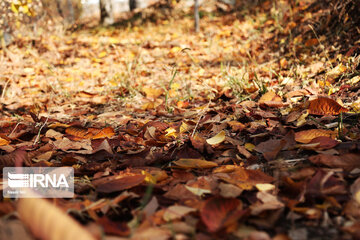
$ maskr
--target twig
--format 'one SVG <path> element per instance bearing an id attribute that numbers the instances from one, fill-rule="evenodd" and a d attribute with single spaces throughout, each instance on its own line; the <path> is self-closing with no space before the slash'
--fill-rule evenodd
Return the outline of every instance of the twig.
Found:
<path id="1" fill-rule="evenodd" d="M 48 116 L 45 121 L 41 126 L 38 132 L 37 136 L 34 141 L 33 145 L 35 145 L 38 141 L 39 140 L 41 131 L 45 125 L 46 125 L 49 118 Z"/>
<path id="2" fill-rule="evenodd" d="M 21 122 L 22 121 L 19 121 L 11 132 L 11 133 L 7 135 L 10 136 L 15 132 L 15 131 Z"/>
<path id="3" fill-rule="evenodd" d="M 199 124 L 199 123 L 203 117 L 206 111 L 204 111 L 208 109 L 211 102 L 211 98 L 207 105 L 205 109 L 201 110 L 203 111 L 200 116 L 193 131 L 191 135 L 191 137 L 193 137 Z"/>

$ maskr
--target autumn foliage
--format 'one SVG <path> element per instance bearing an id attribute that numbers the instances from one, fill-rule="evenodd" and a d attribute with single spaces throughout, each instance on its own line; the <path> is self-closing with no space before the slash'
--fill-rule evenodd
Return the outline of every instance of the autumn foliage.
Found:
<path id="1" fill-rule="evenodd" d="M 147 239 L 327 239 L 360 239 L 360 132 L 359 114 L 360 110 L 359 39 L 356 22 L 359 17 L 351 15 L 357 3 L 346 1 L 343 14 L 339 11 L 336 19 L 326 13 L 336 13 L 333 5 L 324 3 L 337 1 L 301 1 L 238 1 L 234 6 L 216 1 L 205 1 L 200 8 L 200 33 L 193 30 L 192 8 L 182 1 L 172 1 L 170 9 L 147 9 L 152 15 L 129 19 L 115 26 L 65 30 L 58 27 L 53 31 L 41 29 L 37 34 L 23 34 L 7 46 L 0 49 L 0 88 L 1 92 L 0 145 L 0 166 L 60 167 L 71 166 L 75 172 L 75 197 L 71 199 L 4 199 L 0 203 L 0 239 Z"/>

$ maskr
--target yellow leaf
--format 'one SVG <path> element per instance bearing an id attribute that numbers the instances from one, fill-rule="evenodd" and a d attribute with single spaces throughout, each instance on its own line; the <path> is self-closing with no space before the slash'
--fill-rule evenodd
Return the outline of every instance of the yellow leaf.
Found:
<path id="1" fill-rule="evenodd" d="M 246 143 L 244 146 L 246 149 L 247 150 L 251 152 L 254 150 L 255 146 L 255 145 L 250 143 Z"/>
<path id="2" fill-rule="evenodd" d="M 207 139 L 206 142 L 211 145 L 215 145 L 220 143 L 224 141 L 225 139 L 225 131 L 221 130 L 223 131 L 221 131 L 217 134 L 211 138 Z"/>
<path id="3" fill-rule="evenodd" d="M 10 142 L 11 141 L 5 138 L 6 137 L 2 138 L 4 137 L 0 137 L 0 146 L 8 145 Z"/>
<path id="4" fill-rule="evenodd" d="M 175 83 L 171 84 L 171 89 L 174 90 L 178 90 L 180 88 L 180 84 L 178 83 Z"/>
<path id="5" fill-rule="evenodd" d="M 268 183 L 259 183 L 254 186 L 260 191 L 263 192 L 267 192 L 275 189 L 275 185 Z"/>
<path id="6" fill-rule="evenodd" d="M 175 137 L 176 139 L 177 136 L 176 131 L 177 130 L 171 127 L 165 130 L 167 133 L 164 135 L 167 137 Z"/>
<path id="7" fill-rule="evenodd" d="M 146 171 L 142 170 L 144 171 L 141 171 L 142 175 L 145 175 L 145 177 L 144 181 L 147 183 L 152 184 L 156 184 L 156 178 Z"/>
<path id="8" fill-rule="evenodd" d="M 105 51 L 103 51 L 99 53 L 98 56 L 100 58 L 102 58 L 106 56 L 107 54 L 107 52 Z"/>
<path id="9" fill-rule="evenodd" d="M 176 46 L 174 47 L 170 50 L 170 53 L 176 53 L 181 51 L 182 49 L 180 47 Z"/>
<path id="10" fill-rule="evenodd" d="M 92 58 L 92 61 L 96 63 L 98 63 L 102 62 L 102 59 L 96 58 Z"/>
<path id="11" fill-rule="evenodd" d="M 345 65 L 340 64 L 338 65 L 334 68 L 328 72 L 327 73 L 326 75 L 330 78 L 333 79 L 340 77 L 340 75 L 344 73 L 347 69 Z"/>
<path id="12" fill-rule="evenodd" d="M 185 122 L 182 122 L 181 126 L 180 127 L 180 133 L 182 133 L 190 131 L 191 128 L 192 127 Z"/>
<path id="13" fill-rule="evenodd" d="M 183 158 L 173 162 L 176 166 L 180 168 L 187 169 L 200 168 L 200 169 L 217 167 L 218 165 L 217 163 L 199 159 Z"/>
<path id="14" fill-rule="evenodd" d="M 12 3 L 11 4 L 11 9 L 13 12 L 17 14 L 18 12 L 19 7 L 20 5 Z"/>
<path id="15" fill-rule="evenodd" d="M 161 94 L 162 96 L 163 90 L 164 89 L 157 89 L 149 87 L 143 87 L 143 89 L 142 89 L 145 93 L 147 98 L 154 98 L 152 99 L 158 98 Z"/>
<path id="16" fill-rule="evenodd" d="M 302 114 L 297 120 L 296 126 L 301 126 L 306 123 L 306 118 L 309 114 L 309 111 L 304 111 L 306 112 Z"/>
<path id="17" fill-rule="evenodd" d="M 110 38 L 109 39 L 109 43 L 114 44 L 119 44 L 120 42 L 121 41 L 117 38 L 112 37 Z"/>

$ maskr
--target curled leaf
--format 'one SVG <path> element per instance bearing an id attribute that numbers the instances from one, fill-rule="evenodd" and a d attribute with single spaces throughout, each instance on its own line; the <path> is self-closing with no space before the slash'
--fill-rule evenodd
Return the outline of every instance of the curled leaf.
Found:
<path id="1" fill-rule="evenodd" d="M 58 208 L 47 201 L 43 199 L 37 198 L 23 198 L 20 199 L 17 207 L 19 215 L 21 219 L 31 230 L 36 237 L 40 239 L 47 239 L 51 240 L 64 239 L 89 240 L 95 240 L 95 238 L 73 219 L 63 212 Z"/>
<path id="2" fill-rule="evenodd" d="M 220 132 L 211 138 L 207 139 L 206 142 L 211 145 L 215 145 L 220 143 L 224 141 L 225 139 L 225 131 L 220 131 Z"/>

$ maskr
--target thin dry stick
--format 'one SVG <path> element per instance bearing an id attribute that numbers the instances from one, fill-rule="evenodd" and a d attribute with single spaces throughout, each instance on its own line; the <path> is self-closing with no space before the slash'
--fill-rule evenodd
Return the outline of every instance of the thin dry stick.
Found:
<path id="1" fill-rule="evenodd" d="M 211 100 L 210 100 L 206 107 L 206 108 L 203 109 L 201 114 L 192 133 L 191 136 L 192 137 L 193 137 L 199 124 L 199 123 L 203 117 L 206 111 L 206 109 L 207 111 L 211 102 Z"/>
<path id="2" fill-rule="evenodd" d="M 39 140 L 41 131 L 45 125 L 46 125 L 49 118 L 48 116 L 46 119 L 46 120 L 41 126 L 38 132 L 36 139 L 34 141 L 33 145 L 35 145 L 38 141 Z"/>
<path id="3" fill-rule="evenodd" d="M 11 132 L 11 133 L 7 135 L 10 136 L 15 132 L 15 131 L 21 122 L 22 121 L 19 121 Z"/>
<path id="4" fill-rule="evenodd" d="M 9 81 L 5 81 L 7 82 L 5 83 L 1 97 L 1 99 L 4 99 L 5 93 L 7 89 L 9 82 L 10 84 L 11 79 L 7 80 Z"/>

